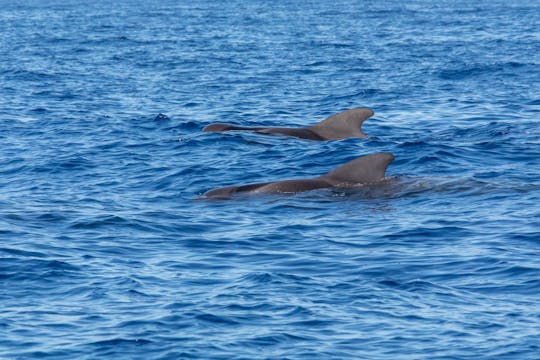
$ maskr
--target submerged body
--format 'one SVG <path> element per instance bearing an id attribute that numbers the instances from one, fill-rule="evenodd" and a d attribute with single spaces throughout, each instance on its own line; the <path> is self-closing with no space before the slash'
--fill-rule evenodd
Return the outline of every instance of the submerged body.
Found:
<path id="1" fill-rule="evenodd" d="M 218 132 L 236 130 L 246 130 L 266 134 L 278 134 L 313 140 L 323 141 L 328 140 L 336 140 L 355 137 L 362 138 L 367 138 L 366 134 L 362 132 L 361 126 L 365 120 L 374 115 L 374 112 L 368 108 L 355 108 L 335 114 L 324 120 L 312 126 L 298 128 L 276 127 L 245 127 L 228 124 L 217 123 L 206 126 L 202 131 L 209 132 Z"/>
<path id="2" fill-rule="evenodd" d="M 253 194 L 262 193 L 268 194 L 275 193 L 295 193 L 318 189 L 336 187 L 349 187 L 361 184 L 371 184 L 379 182 L 384 178 L 387 167 L 395 159 L 392 153 L 376 153 L 353 160 L 324 175 L 318 177 L 307 179 L 295 179 L 246 185 L 225 187 L 211 190 L 203 195 L 208 198 L 228 198 L 237 193 Z"/>

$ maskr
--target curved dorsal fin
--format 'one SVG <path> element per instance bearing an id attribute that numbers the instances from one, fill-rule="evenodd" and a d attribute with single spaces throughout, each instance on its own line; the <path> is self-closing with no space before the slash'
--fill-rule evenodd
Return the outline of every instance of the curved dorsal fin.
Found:
<path id="1" fill-rule="evenodd" d="M 361 126 L 365 120 L 374 115 L 373 109 L 365 108 L 355 108 L 335 114 L 320 122 L 307 128 L 314 132 L 323 138 L 329 140 L 336 140 L 354 137 L 367 138 L 366 134 L 362 132 Z"/>
<path id="2" fill-rule="evenodd" d="M 376 182 L 382 179 L 388 166 L 394 159 L 394 155 L 390 153 L 374 153 L 348 162 L 321 177 L 323 179 L 334 185 L 345 184 L 364 184 Z"/>

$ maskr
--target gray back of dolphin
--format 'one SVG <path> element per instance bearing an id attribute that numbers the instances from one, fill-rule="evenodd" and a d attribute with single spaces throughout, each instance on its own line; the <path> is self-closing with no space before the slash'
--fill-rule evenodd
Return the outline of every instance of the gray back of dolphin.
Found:
<path id="1" fill-rule="evenodd" d="M 308 179 L 296 179 L 237 186 L 229 186 L 208 191 L 203 195 L 207 198 L 228 198 L 237 193 L 245 193 L 249 194 L 262 193 L 294 193 L 324 188 L 337 187 L 347 187 L 360 184 L 372 184 L 383 179 L 388 165 L 394 160 L 394 156 L 390 153 L 376 153 L 353 160 L 319 177 Z"/>
<path id="2" fill-rule="evenodd" d="M 278 134 L 320 141 L 329 140 L 336 140 L 356 137 L 363 138 L 367 138 L 367 134 L 363 133 L 361 128 L 364 121 L 375 114 L 370 108 L 355 108 L 335 114 L 324 120 L 314 125 L 300 128 L 274 127 L 244 127 L 227 124 L 217 123 L 206 126 L 202 131 L 209 132 L 217 132 L 235 130 L 248 130 L 266 134 Z"/>

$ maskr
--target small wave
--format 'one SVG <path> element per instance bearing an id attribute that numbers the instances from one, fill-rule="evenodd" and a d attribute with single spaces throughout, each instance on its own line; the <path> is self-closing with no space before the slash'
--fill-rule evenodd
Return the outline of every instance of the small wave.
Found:
<path id="1" fill-rule="evenodd" d="M 496 74 L 505 75 L 509 71 L 513 71 L 527 66 L 529 64 L 514 62 L 509 62 L 505 63 L 485 64 L 463 64 L 462 66 L 452 69 L 439 71 L 439 78 L 446 80 L 462 80 L 470 78 L 478 77 L 489 74 Z"/>
<path id="2" fill-rule="evenodd" d="M 112 227 L 116 226 L 130 224 L 129 220 L 123 217 L 115 215 L 103 215 L 93 220 L 81 219 L 74 222 L 70 227 L 74 229 L 95 229 L 108 226 L 112 226 Z"/>
<path id="3" fill-rule="evenodd" d="M 117 338 L 113 338 L 111 339 L 107 339 L 93 342 L 88 344 L 88 345 L 92 346 L 103 347 L 115 347 L 119 346 L 121 347 L 127 345 L 141 345 L 150 344 L 153 342 L 152 341 L 144 339 L 137 339 Z"/>
<path id="4" fill-rule="evenodd" d="M 18 257 L 14 258 L 7 258 L 3 257 L 0 266 L 0 273 L 3 278 L 12 281 L 36 281 L 39 285 L 44 281 L 60 282 L 69 278 L 77 278 L 80 274 L 82 268 L 64 261 L 55 260 L 35 259 L 34 258 L 24 259 Z"/>

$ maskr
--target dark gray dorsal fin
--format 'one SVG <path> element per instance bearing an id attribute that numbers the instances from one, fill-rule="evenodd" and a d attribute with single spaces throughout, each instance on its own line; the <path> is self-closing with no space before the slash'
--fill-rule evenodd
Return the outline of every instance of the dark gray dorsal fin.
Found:
<path id="1" fill-rule="evenodd" d="M 346 184 L 366 184 L 376 182 L 384 178 L 385 172 L 388 166 L 394 159 L 393 153 L 376 153 L 352 160 L 324 175 L 320 177 L 333 185 Z"/>
<path id="2" fill-rule="evenodd" d="M 348 110 L 333 115 L 326 119 L 308 128 L 323 138 L 329 140 L 336 140 L 355 137 L 367 138 L 366 134 L 362 132 L 361 126 L 365 120 L 374 115 L 374 112 L 368 108 L 356 108 Z"/>

